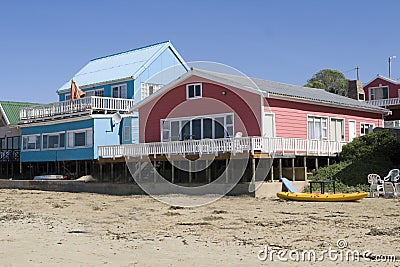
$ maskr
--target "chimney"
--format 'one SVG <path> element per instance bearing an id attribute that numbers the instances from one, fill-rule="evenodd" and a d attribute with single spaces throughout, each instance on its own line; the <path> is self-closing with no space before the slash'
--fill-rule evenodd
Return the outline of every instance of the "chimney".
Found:
<path id="1" fill-rule="evenodd" d="M 348 97 L 354 99 L 361 101 L 365 101 L 365 96 L 361 80 L 349 80 L 348 83 Z"/>

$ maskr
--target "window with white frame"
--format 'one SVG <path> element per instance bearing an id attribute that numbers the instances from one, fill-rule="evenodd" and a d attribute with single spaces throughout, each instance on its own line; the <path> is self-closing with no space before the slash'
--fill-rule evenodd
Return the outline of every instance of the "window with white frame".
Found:
<path id="1" fill-rule="evenodd" d="M 112 97 L 115 98 L 127 98 L 127 85 L 125 84 L 121 84 L 123 85 L 112 86 L 111 89 Z"/>
<path id="2" fill-rule="evenodd" d="M 61 132 L 57 133 L 46 133 L 42 134 L 42 148 L 43 150 L 52 149 L 65 148 L 65 132 Z"/>
<path id="3" fill-rule="evenodd" d="M 360 135 L 365 135 L 371 133 L 373 133 L 374 124 L 361 122 L 360 125 Z"/>
<path id="4" fill-rule="evenodd" d="M 102 87 L 101 89 L 97 89 L 85 91 L 86 97 L 96 96 L 100 97 L 104 97 L 104 90 Z"/>
<path id="5" fill-rule="evenodd" d="M 123 140 L 126 141 L 126 142 L 131 140 L 131 126 L 124 126 L 123 129 Z"/>
<path id="6" fill-rule="evenodd" d="M 65 101 L 67 101 L 71 99 L 71 95 L 72 94 L 68 93 L 66 94 L 65 95 Z"/>
<path id="7" fill-rule="evenodd" d="M 145 83 L 141 83 L 141 98 L 142 100 L 151 95 L 157 91 L 164 86 L 161 84 Z"/>
<path id="8" fill-rule="evenodd" d="M 90 128 L 86 129 L 82 129 L 78 130 L 70 131 L 67 132 L 67 136 L 68 144 L 67 143 L 68 148 L 75 148 L 92 147 L 93 142 L 92 139 L 92 130 L 93 129 Z"/>
<path id="9" fill-rule="evenodd" d="M 370 87 L 369 90 L 369 99 L 371 100 L 388 99 L 388 90 L 389 92 L 388 86 L 380 86 L 378 87 Z"/>
<path id="10" fill-rule="evenodd" d="M 327 119 L 326 117 L 312 116 L 308 116 L 307 124 L 308 138 L 309 139 L 325 140 L 329 137 L 327 137 L 328 128 L 327 124 Z"/>
<path id="11" fill-rule="evenodd" d="M 186 93 L 187 99 L 201 98 L 202 96 L 202 85 L 201 83 L 197 83 L 195 84 L 188 84 L 186 87 Z"/>
<path id="12" fill-rule="evenodd" d="M 178 118 L 161 120 L 161 137 L 162 141 L 169 141 L 188 140 L 211 139 L 226 138 L 233 137 L 234 133 L 234 118 L 233 114 L 217 114 L 213 115 L 206 115 L 201 117 L 189 118 Z"/>
<path id="13" fill-rule="evenodd" d="M 37 134 L 33 135 L 23 135 L 22 138 L 22 148 L 24 151 L 35 150 L 40 150 L 40 134 Z"/>

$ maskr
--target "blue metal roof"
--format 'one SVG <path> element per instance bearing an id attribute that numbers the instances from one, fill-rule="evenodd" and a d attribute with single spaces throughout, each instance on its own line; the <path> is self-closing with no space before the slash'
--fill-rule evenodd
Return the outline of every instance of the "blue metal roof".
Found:
<path id="1" fill-rule="evenodd" d="M 167 48 L 171 48 L 182 63 L 185 64 L 183 60 L 173 47 L 170 41 L 166 41 L 164 42 L 158 43 L 124 52 L 97 58 L 92 60 L 77 73 L 73 78 L 80 87 L 124 79 L 129 78 L 135 78 L 160 54 Z M 71 80 L 63 85 L 57 92 L 70 89 Z"/>

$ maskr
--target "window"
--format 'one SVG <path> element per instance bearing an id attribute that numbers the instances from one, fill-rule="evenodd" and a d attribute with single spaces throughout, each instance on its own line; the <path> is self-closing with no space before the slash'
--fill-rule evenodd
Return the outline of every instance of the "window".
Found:
<path id="1" fill-rule="evenodd" d="M 151 95 L 157 91 L 164 86 L 161 84 L 143 83 L 141 83 L 141 99 L 143 99 Z"/>
<path id="2" fill-rule="evenodd" d="M 177 118 L 171 119 L 161 120 L 161 137 L 162 141 L 194 140 L 205 139 L 209 139 L 226 138 L 233 137 L 234 129 L 234 118 L 233 114 L 218 114 L 216 115 L 207 115 L 203 117 L 191 118 Z"/>
<path id="3" fill-rule="evenodd" d="M 369 123 L 365 123 L 361 122 L 360 125 L 360 135 L 365 135 L 373 132 L 374 125 Z"/>
<path id="4" fill-rule="evenodd" d="M 1 144 L 1 150 L 6 150 L 7 149 L 6 144 L 6 139 L 5 138 L 1 138 L 0 140 Z"/>
<path id="5" fill-rule="evenodd" d="M 71 94 L 69 93 L 67 94 L 65 94 L 65 101 L 67 101 L 71 99 Z"/>
<path id="6" fill-rule="evenodd" d="M 369 99 L 372 100 L 384 99 L 388 99 L 388 86 L 381 86 L 377 87 L 373 87 L 369 88 Z"/>
<path id="7" fill-rule="evenodd" d="M 115 98 L 127 98 L 127 85 L 125 84 L 121 85 L 113 86 L 111 88 L 112 93 L 112 97 Z"/>
<path id="8" fill-rule="evenodd" d="M 38 134 L 36 135 L 26 135 L 22 136 L 22 149 L 27 151 L 28 150 L 39 150 L 40 148 L 40 135 Z"/>
<path id="9" fill-rule="evenodd" d="M 13 139 L 13 145 L 12 149 L 15 150 L 19 150 L 20 148 L 20 140 L 19 136 L 14 136 Z"/>
<path id="10" fill-rule="evenodd" d="M 12 137 L 8 137 L 7 140 L 7 149 L 10 150 L 13 148 L 13 138 Z"/>
<path id="11" fill-rule="evenodd" d="M 365 99 L 365 94 L 363 93 L 358 93 L 358 100 L 364 101 Z"/>
<path id="12" fill-rule="evenodd" d="M 97 89 L 85 91 L 86 95 L 86 97 L 96 96 L 100 97 L 104 97 L 104 90 L 102 87 L 101 89 Z"/>
<path id="13" fill-rule="evenodd" d="M 132 127 L 128 126 L 124 126 L 123 131 L 123 140 L 126 141 L 130 141 L 131 137 L 130 136 L 130 132 L 131 134 L 130 129 Z"/>
<path id="14" fill-rule="evenodd" d="M 200 83 L 196 84 L 188 84 L 187 87 L 187 99 L 200 98 L 202 97 L 202 84 Z"/>
<path id="15" fill-rule="evenodd" d="M 308 139 L 326 140 L 327 138 L 327 118 L 314 116 L 308 116 Z"/>
<path id="16" fill-rule="evenodd" d="M 64 132 L 60 132 L 60 133 L 43 134 L 42 137 L 42 149 L 46 150 L 47 149 L 51 149 L 64 148 L 65 146 L 65 134 Z"/>
<path id="17" fill-rule="evenodd" d="M 75 148 L 92 147 L 93 142 L 92 141 L 92 130 L 90 127 L 89 129 L 85 129 L 73 131 L 69 131 L 67 132 L 68 144 L 67 143 L 68 148 Z"/>

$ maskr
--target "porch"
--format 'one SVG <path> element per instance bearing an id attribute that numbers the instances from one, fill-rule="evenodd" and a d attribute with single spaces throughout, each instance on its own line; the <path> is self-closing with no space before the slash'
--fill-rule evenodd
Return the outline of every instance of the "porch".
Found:
<path id="1" fill-rule="evenodd" d="M 322 140 L 315 140 L 295 138 L 265 137 L 241 137 L 239 138 L 231 138 L 209 139 L 162 142 L 131 144 L 111 146 L 100 146 L 98 149 L 99 158 L 105 159 L 109 158 L 113 159 L 125 157 L 137 157 L 152 156 L 156 158 L 159 156 L 180 156 L 210 154 L 218 155 L 228 153 L 232 154 L 243 153 L 248 153 L 262 157 L 284 157 L 307 156 L 320 156 L 335 157 L 340 153 L 345 142 Z"/>
<path id="2" fill-rule="evenodd" d="M 26 123 L 50 119 L 54 119 L 73 116 L 76 115 L 98 113 L 113 113 L 118 112 L 123 113 L 127 113 L 134 104 L 134 100 L 131 99 L 104 97 L 92 96 L 79 99 L 70 100 L 35 106 L 27 107 L 20 110 L 20 123 Z"/>

